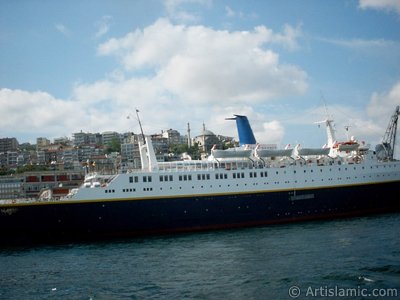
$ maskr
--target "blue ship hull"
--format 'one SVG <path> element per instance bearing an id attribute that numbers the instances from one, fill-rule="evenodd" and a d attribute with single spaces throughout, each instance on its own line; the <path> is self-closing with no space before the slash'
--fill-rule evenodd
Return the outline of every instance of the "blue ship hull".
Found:
<path id="1" fill-rule="evenodd" d="M 64 202 L 46 202 L 31 204 L 20 204 L 0 206 L 0 244 L 24 242 L 63 241 L 96 239 L 120 236 L 136 236 L 173 233 L 256 226 L 270 224 L 354 216 L 378 213 L 400 211 L 400 202 L 398 198 L 400 181 L 387 183 L 289 191 L 268 192 L 222 195 L 195 196 L 191 197 L 130 200 Z"/>

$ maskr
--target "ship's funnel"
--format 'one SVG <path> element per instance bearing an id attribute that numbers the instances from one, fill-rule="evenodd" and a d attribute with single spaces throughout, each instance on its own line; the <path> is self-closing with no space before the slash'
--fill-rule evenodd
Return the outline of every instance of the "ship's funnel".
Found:
<path id="1" fill-rule="evenodd" d="M 228 118 L 225 120 L 236 120 L 237 129 L 238 131 L 240 147 L 241 146 L 248 144 L 256 144 L 256 140 L 255 138 L 252 130 L 247 117 L 245 116 L 239 115 L 235 115 L 235 117 L 233 118 Z"/>

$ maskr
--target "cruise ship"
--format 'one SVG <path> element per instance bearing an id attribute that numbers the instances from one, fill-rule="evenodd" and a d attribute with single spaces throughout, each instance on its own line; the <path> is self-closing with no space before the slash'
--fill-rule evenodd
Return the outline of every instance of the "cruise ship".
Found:
<path id="1" fill-rule="evenodd" d="M 112 175 L 88 173 L 81 187 L 71 190 L 66 197 L 59 199 L 52 198 L 51 191 L 37 200 L 0 200 L 0 243 L 19 242 L 38 242 L 46 240 L 68 240 L 164 234 L 256 226 L 271 224 L 364 215 L 368 214 L 399 211 L 400 205 L 398 194 L 400 187 L 400 161 L 394 159 L 394 154 L 399 107 L 397 106 L 381 143 L 373 149 L 368 145 L 353 138 L 343 142 L 337 141 L 333 121 L 329 118 L 323 122 L 326 127 L 327 144 L 320 148 L 304 148 L 298 145 L 292 148 L 278 149 L 257 144 L 247 117 L 240 115 L 234 115 L 239 135 L 240 147 L 224 150 L 213 148 L 208 158 L 204 160 L 191 160 L 168 162 L 157 162 L 150 137 L 144 136 L 139 146 L 142 168 Z"/>

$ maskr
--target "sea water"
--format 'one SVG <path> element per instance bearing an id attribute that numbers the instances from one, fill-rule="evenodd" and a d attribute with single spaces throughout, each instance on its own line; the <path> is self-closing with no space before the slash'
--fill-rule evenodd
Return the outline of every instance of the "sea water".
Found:
<path id="1" fill-rule="evenodd" d="M 264 227 L 190 234 L 58 245 L 46 245 L 0 248 L 0 299 L 318 299 L 322 298 L 343 299 L 400 299 L 400 213 L 367 217 L 270 226 Z"/>

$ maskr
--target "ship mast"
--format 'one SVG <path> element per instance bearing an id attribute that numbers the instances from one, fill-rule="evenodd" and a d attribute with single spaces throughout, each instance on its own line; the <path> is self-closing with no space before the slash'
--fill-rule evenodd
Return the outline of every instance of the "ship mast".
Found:
<path id="1" fill-rule="evenodd" d="M 316 122 L 314 123 L 317 124 L 324 123 L 326 128 L 327 138 L 327 147 L 332 149 L 332 148 L 336 141 L 336 137 L 334 124 L 334 120 L 329 116 L 328 107 L 327 107 L 325 99 L 321 91 L 321 98 L 323 102 L 324 106 L 325 114 L 326 114 L 326 118 L 324 121 Z"/>
<path id="2" fill-rule="evenodd" d="M 146 144 L 146 142 L 142 126 L 139 116 L 139 111 L 136 107 L 136 111 L 137 119 L 139 123 L 140 128 L 143 141 L 143 144 Z"/>
<path id="3" fill-rule="evenodd" d="M 393 160 L 396 138 L 397 129 L 398 117 L 400 113 L 399 106 L 397 106 L 392 116 L 388 126 L 382 140 L 382 144 L 385 150 L 387 157 L 389 160 Z"/>

